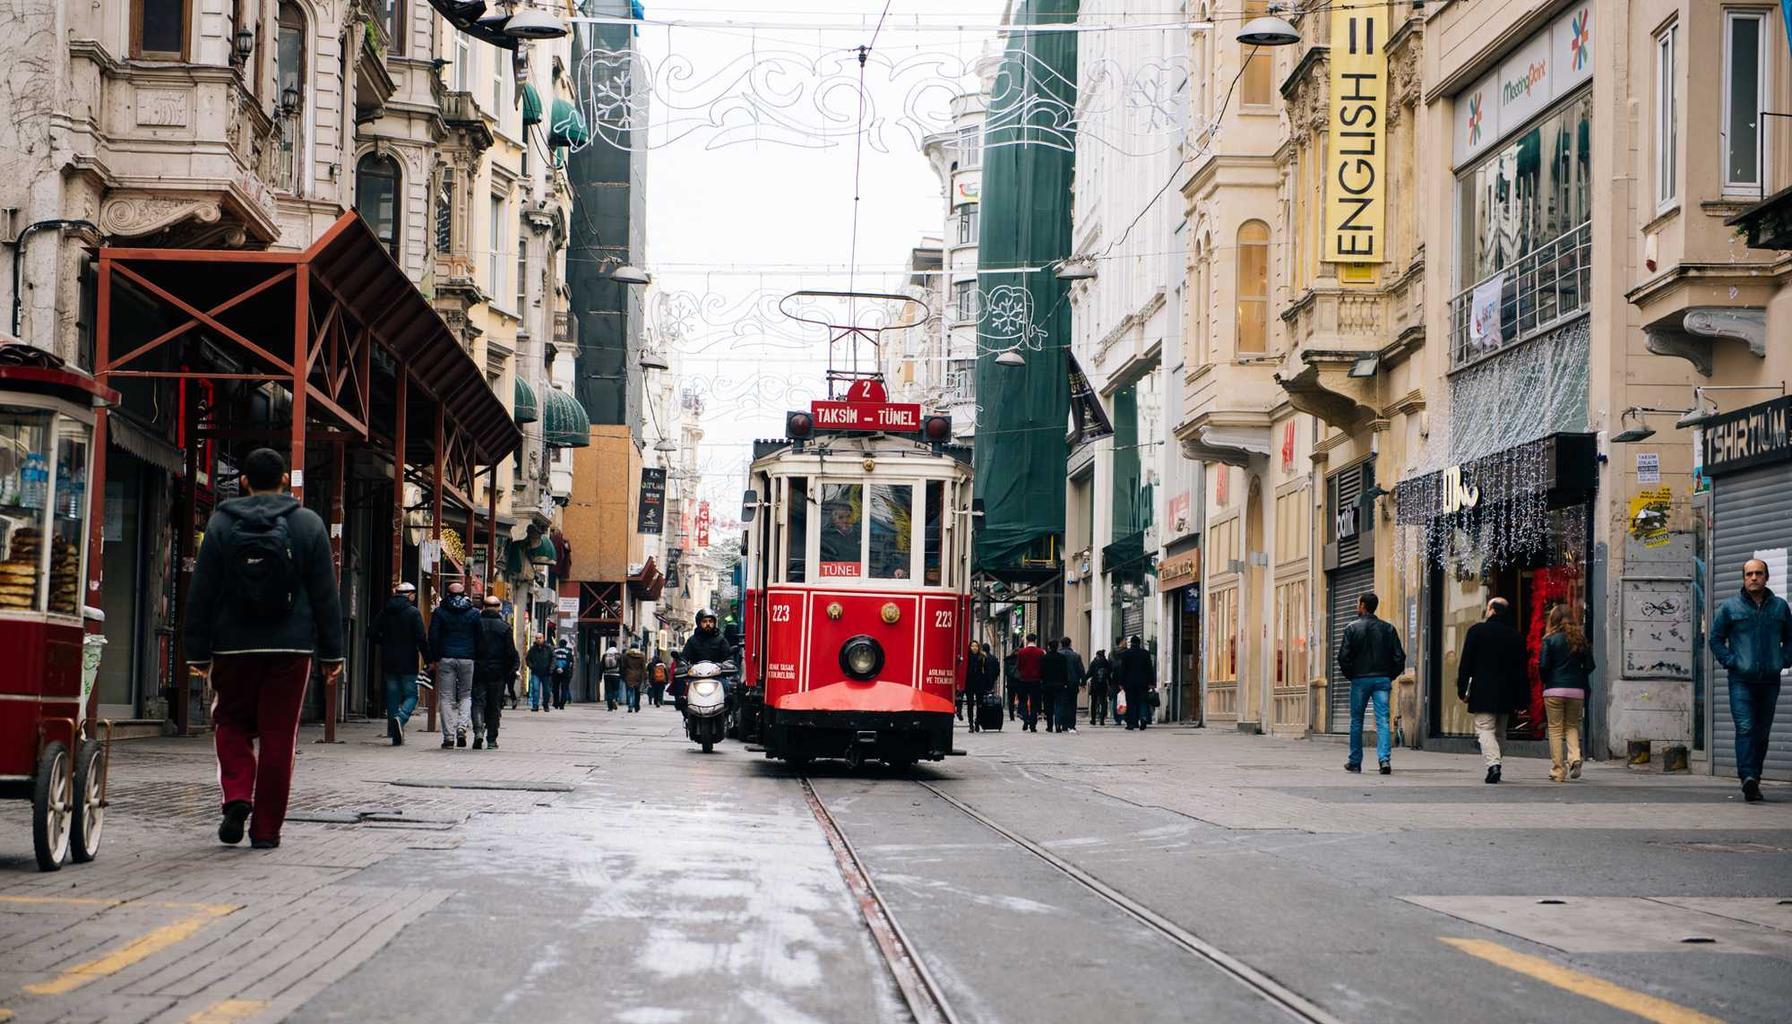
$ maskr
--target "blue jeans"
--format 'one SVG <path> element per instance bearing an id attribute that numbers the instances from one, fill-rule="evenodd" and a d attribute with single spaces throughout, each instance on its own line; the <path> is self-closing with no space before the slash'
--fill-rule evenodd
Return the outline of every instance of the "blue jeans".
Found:
<path id="1" fill-rule="evenodd" d="M 546 707 L 551 706 L 551 689 L 548 680 L 531 670 L 529 676 L 528 697 L 532 711 L 540 707 Z"/>
<path id="2" fill-rule="evenodd" d="M 1058 711 L 1057 727 L 1061 730 L 1070 730 L 1075 728 L 1077 717 L 1077 707 L 1079 688 L 1074 686 L 1065 686 L 1060 697 L 1060 704 Z"/>
<path id="3" fill-rule="evenodd" d="M 1349 765 L 1360 765 L 1362 761 L 1362 729 L 1366 705 L 1373 700 L 1377 737 L 1378 762 L 1389 760 L 1391 751 L 1391 737 L 1388 706 L 1391 687 L 1390 677 L 1372 676 L 1352 678 L 1351 685 L 1349 748 L 1348 761 Z"/>
<path id="4" fill-rule="evenodd" d="M 1728 687 L 1730 709 L 1734 724 L 1738 779 L 1760 779 L 1770 740 L 1781 684 L 1778 679 L 1763 681 L 1746 681 L 1731 677 Z"/>
<path id="5" fill-rule="evenodd" d="M 397 717 L 401 726 L 407 723 L 414 711 L 418 702 L 417 672 L 404 673 L 384 673 L 384 698 L 387 717 Z"/>

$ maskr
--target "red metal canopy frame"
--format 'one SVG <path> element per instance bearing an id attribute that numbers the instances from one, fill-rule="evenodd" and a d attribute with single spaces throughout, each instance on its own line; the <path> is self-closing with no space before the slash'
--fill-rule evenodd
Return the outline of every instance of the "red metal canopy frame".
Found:
<path id="1" fill-rule="evenodd" d="M 287 435 L 293 494 L 304 500 L 307 439 L 331 445 L 335 473 L 330 522 L 341 525 L 345 447 L 351 446 L 385 457 L 395 464 L 394 479 L 415 482 L 431 492 L 433 533 L 439 539 L 448 497 L 467 512 L 467 538 L 473 537 L 475 477 L 481 466 L 491 467 L 489 506 L 496 505 L 496 465 L 519 447 L 523 435 L 471 356 L 357 213 L 341 215 L 308 249 L 298 252 L 105 247 L 99 253 L 94 379 L 104 388 L 129 378 L 270 383 L 284 387 L 292 400 Z M 99 583 L 107 418 L 102 409 L 96 423 L 89 587 Z M 121 286 L 161 318 L 153 337 L 136 322 L 117 329 L 112 310 Z M 400 572 L 405 521 L 403 501 L 393 501 L 393 573 Z M 375 388 L 375 354 L 395 369 L 389 394 Z M 208 351 L 222 351 L 231 364 L 222 370 L 212 360 L 191 358 L 195 341 Z M 210 435 L 250 434 L 212 423 Z M 183 558 L 192 533 L 189 528 L 180 539 Z M 186 703 L 176 705 L 183 732 Z M 196 468 L 189 440 L 188 475 Z M 390 420 L 389 435 L 375 424 Z M 488 572 L 496 554 L 488 550 Z M 494 522 L 495 506 L 484 512 Z"/>

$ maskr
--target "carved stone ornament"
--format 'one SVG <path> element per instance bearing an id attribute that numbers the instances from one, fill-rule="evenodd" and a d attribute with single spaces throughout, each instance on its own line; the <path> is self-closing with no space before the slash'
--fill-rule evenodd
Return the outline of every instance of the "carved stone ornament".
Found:
<path id="1" fill-rule="evenodd" d="M 188 219 L 212 225 L 221 219 L 222 212 L 217 202 L 183 197 L 127 196 L 109 197 L 102 205 L 98 223 L 105 234 L 120 237 L 139 237 L 155 233 Z"/>

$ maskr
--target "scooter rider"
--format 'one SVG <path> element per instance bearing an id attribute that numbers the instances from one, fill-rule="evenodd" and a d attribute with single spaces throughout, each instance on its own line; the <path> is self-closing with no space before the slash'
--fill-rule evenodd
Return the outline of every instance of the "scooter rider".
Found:
<path id="1" fill-rule="evenodd" d="M 719 664 L 733 663 L 735 650 L 720 631 L 717 616 L 713 610 L 705 608 L 698 612 L 696 618 L 697 628 L 686 640 L 680 661 L 681 673 L 698 662 L 707 661 Z M 731 710 L 736 700 L 735 680 L 724 675 L 722 681 L 727 699 Z"/>

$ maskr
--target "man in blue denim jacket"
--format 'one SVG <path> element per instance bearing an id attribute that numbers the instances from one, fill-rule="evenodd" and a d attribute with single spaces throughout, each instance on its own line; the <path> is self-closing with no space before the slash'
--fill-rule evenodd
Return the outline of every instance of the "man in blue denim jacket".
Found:
<path id="1" fill-rule="evenodd" d="M 1780 687 L 1780 672 L 1792 664 L 1792 608 L 1768 588 L 1768 566 L 1760 559 L 1751 559 L 1743 566 L 1743 591 L 1720 604 L 1711 627 L 1710 649 L 1718 662 L 1727 670 L 1730 707 L 1735 729 L 1737 770 L 1747 802 L 1762 801 L 1759 781 L 1770 740 Z"/>

